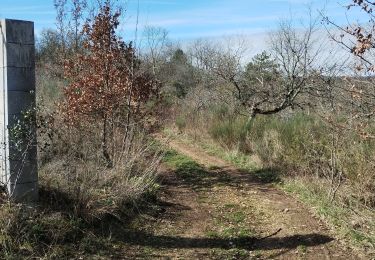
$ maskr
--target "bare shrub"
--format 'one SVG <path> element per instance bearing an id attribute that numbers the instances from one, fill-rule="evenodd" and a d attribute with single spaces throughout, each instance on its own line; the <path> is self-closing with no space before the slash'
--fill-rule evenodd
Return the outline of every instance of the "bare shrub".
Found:
<path id="1" fill-rule="evenodd" d="M 63 193 L 70 199 L 65 202 L 73 215 L 80 217 L 88 221 L 99 219 L 107 215 L 112 215 L 116 216 L 138 202 L 144 195 L 156 191 L 157 186 L 156 182 L 157 172 L 161 157 L 161 153 L 152 150 L 152 146 L 143 135 L 132 136 L 132 143 L 128 140 L 124 145 L 124 155 L 118 163 L 112 168 L 105 167 L 105 164 L 101 163 L 93 158 L 100 158 L 100 153 L 96 155 L 92 155 L 92 159 L 86 158 L 96 149 L 86 144 L 78 150 L 85 154 L 83 159 L 70 154 L 62 155 L 59 160 L 55 159 L 47 163 L 42 167 L 40 172 L 43 188 L 48 191 L 53 200 L 55 191 Z M 61 199 L 57 197 L 56 204 Z"/>

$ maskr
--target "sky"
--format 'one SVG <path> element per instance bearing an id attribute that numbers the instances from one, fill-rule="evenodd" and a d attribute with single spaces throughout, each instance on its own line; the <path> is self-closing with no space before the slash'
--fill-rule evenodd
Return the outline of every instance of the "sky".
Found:
<path id="1" fill-rule="evenodd" d="M 213 38 L 221 36 L 246 35 L 256 45 L 264 46 L 267 33 L 274 30 L 281 19 L 293 16 L 296 20 L 306 21 L 308 5 L 315 14 L 322 9 L 333 20 L 340 24 L 346 24 L 348 18 L 345 6 L 351 0 L 316 0 L 312 1 L 302 0 L 138 0 L 118 0 L 126 9 L 121 26 L 121 30 L 126 37 L 132 38 L 136 27 L 137 13 L 139 18 L 138 27 L 140 31 L 146 26 L 158 26 L 166 29 L 171 40 L 186 42 L 199 38 Z M 45 28 L 54 28 L 56 13 L 54 9 L 53 0 L 0 0 L 0 18 L 10 18 L 34 21 L 37 36 Z M 360 14 L 356 9 L 349 12 L 352 20 L 361 18 Z"/>

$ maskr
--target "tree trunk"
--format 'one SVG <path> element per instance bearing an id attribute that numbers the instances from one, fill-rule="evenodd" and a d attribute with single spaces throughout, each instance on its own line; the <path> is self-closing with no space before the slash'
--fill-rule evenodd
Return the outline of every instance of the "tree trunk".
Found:
<path id="1" fill-rule="evenodd" d="M 246 149 L 246 140 L 249 133 L 253 124 L 254 120 L 256 116 L 256 114 L 254 110 L 252 110 L 248 119 L 249 120 L 247 120 L 242 133 L 242 141 L 239 145 L 239 150 L 241 151 L 245 151 Z"/>
<path id="2" fill-rule="evenodd" d="M 103 156 L 106 162 L 108 168 L 109 168 L 113 167 L 113 163 L 110 156 L 108 149 L 108 141 L 107 137 L 108 133 L 107 123 L 108 119 L 106 114 L 103 119 L 102 139 L 102 150 Z"/>
<path id="3" fill-rule="evenodd" d="M 248 119 L 245 125 L 245 134 L 247 135 L 250 131 L 253 124 L 254 120 L 256 116 L 256 113 L 254 109 L 253 108 Z"/>

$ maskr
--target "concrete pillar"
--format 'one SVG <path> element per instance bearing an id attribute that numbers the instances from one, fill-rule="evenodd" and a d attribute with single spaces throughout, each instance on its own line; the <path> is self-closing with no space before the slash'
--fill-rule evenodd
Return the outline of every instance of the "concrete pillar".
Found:
<path id="1" fill-rule="evenodd" d="M 15 201 L 34 201 L 38 199 L 38 185 L 37 162 L 35 117 L 35 113 L 31 114 L 31 120 L 25 120 L 24 113 L 32 110 L 35 104 L 35 53 L 34 26 L 33 22 L 6 19 L 0 21 L 0 133 L 0 167 L 1 181 L 7 188 L 8 192 Z M 17 140 L 13 135 L 15 126 L 20 126 L 24 127 L 26 121 L 33 122 L 25 129 L 18 130 Z M 26 131 L 24 135 L 22 131 Z"/>

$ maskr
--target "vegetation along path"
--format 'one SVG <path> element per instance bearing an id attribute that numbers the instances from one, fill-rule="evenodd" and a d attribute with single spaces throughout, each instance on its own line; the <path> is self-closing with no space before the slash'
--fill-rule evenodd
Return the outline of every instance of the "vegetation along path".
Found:
<path id="1" fill-rule="evenodd" d="M 132 258 L 190 259 L 361 259 L 354 252 L 335 239 L 325 225 L 302 205 L 270 184 L 260 182 L 256 176 L 262 172 L 255 173 L 243 172 L 223 161 L 207 154 L 198 148 L 176 141 L 170 141 L 169 144 L 172 149 L 166 156 L 166 166 L 163 172 L 162 191 L 159 200 L 159 214 L 152 216 L 145 216 L 138 224 L 137 230 L 142 230 L 132 239 Z"/>

